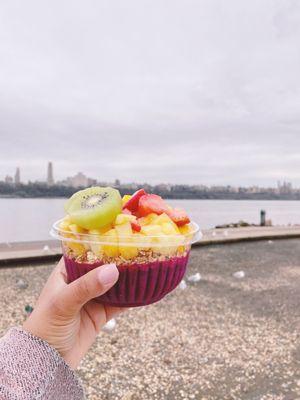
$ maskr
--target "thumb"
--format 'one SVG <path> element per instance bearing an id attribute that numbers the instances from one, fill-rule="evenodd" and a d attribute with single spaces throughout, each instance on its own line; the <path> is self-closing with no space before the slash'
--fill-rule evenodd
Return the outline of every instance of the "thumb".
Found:
<path id="1" fill-rule="evenodd" d="M 56 300 L 62 305 L 64 310 L 68 313 L 78 312 L 83 306 L 86 303 L 92 299 L 103 294 L 111 288 L 117 281 L 119 276 L 119 272 L 115 264 L 106 264 L 94 269 L 71 283 L 65 286 Z"/>

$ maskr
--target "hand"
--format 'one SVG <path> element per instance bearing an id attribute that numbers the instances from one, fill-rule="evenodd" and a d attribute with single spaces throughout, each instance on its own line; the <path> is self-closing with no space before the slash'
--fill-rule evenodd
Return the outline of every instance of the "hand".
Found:
<path id="1" fill-rule="evenodd" d="M 25 322 L 22 328 L 46 341 L 59 352 L 71 368 L 75 369 L 94 341 L 102 326 L 123 309 L 109 306 L 97 302 L 92 299 L 104 293 L 112 287 L 118 279 L 119 274 L 117 267 L 113 264 L 104 265 L 94 269 L 85 275 L 69 284 L 67 283 L 65 268 L 63 258 L 53 271 L 41 293 L 33 312 Z"/>

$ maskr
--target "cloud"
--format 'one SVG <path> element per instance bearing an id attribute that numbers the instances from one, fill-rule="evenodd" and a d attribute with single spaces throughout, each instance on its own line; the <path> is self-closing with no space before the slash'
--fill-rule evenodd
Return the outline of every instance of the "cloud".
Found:
<path id="1" fill-rule="evenodd" d="M 79 170 L 103 180 L 112 180 L 117 177 L 124 181 L 177 182 L 216 184 L 251 184 L 272 185 L 278 179 L 291 179 L 300 186 L 300 162 L 298 154 L 300 143 L 300 78 L 299 27 L 300 3 L 293 0 L 255 0 L 250 2 L 210 0 L 166 0 L 162 2 L 146 0 L 84 2 L 55 0 L 45 5 L 37 1 L 30 0 L 23 5 L 16 1 L 4 2 L 0 4 L 0 34 L 2 41 L 0 52 L 0 126 L 1 146 L 0 179 L 20 164 L 24 179 L 44 179 L 47 160 L 54 160 L 56 177 L 60 179 Z"/>

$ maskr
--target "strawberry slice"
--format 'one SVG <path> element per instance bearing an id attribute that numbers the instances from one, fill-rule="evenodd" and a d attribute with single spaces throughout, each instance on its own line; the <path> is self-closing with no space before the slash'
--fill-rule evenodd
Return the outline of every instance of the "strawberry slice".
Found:
<path id="1" fill-rule="evenodd" d="M 125 214 L 132 215 L 132 212 L 126 208 L 123 208 L 122 213 Z"/>
<path id="2" fill-rule="evenodd" d="M 137 231 L 135 232 L 140 232 L 141 230 L 141 226 L 137 221 L 133 221 L 132 220 L 131 225 L 132 230 Z"/>
<path id="3" fill-rule="evenodd" d="M 166 211 L 166 213 L 177 225 L 178 226 L 182 226 L 190 222 L 190 220 L 188 216 L 184 210 L 176 208 L 172 209 L 170 209 Z"/>
<path id="4" fill-rule="evenodd" d="M 144 189 L 139 189 L 141 190 L 136 191 L 128 201 L 124 204 L 123 209 L 127 209 L 131 212 L 133 213 L 138 210 L 140 197 L 141 198 L 144 195 L 146 195 L 146 193 Z"/>
<path id="5" fill-rule="evenodd" d="M 168 208 L 167 204 L 165 202 L 160 196 L 153 194 L 146 194 L 141 197 L 140 196 L 139 203 L 138 212 L 140 217 L 146 216 L 151 213 L 154 213 L 159 215 L 165 212 L 167 212 Z"/>

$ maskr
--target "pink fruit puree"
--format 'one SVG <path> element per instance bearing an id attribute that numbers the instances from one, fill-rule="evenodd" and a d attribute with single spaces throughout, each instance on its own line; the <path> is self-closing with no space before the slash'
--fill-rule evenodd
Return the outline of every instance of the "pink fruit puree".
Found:
<path id="1" fill-rule="evenodd" d="M 138 264 L 139 263 L 123 264 L 118 266 L 119 272 L 119 280 L 110 290 L 96 299 L 103 303 L 114 306 L 125 307 L 136 307 L 150 304 L 158 301 L 175 288 L 181 281 L 185 273 L 189 256 L 189 252 L 187 255 L 174 257 L 162 261 L 158 260 L 152 261 L 148 263 Z M 76 279 L 102 264 L 100 261 L 92 264 L 88 263 L 80 263 L 71 258 L 64 256 L 67 274 L 70 282 Z"/>

